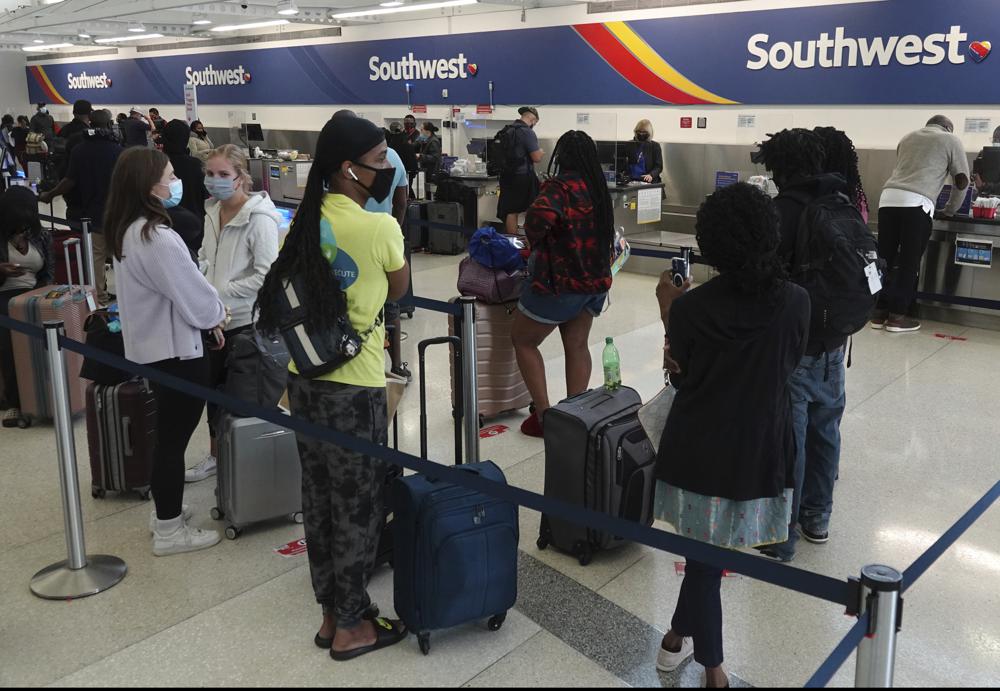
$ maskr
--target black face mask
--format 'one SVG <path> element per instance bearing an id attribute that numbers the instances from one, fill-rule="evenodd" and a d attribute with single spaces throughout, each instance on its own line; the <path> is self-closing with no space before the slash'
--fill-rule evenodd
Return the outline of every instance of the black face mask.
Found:
<path id="1" fill-rule="evenodd" d="M 638 132 L 635 136 L 637 141 L 643 142 L 650 140 L 650 134 L 646 132 Z"/>
<path id="2" fill-rule="evenodd" d="M 370 197 L 380 204 L 384 202 L 390 195 L 393 190 L 393 183 L 395 179 L 396 169 L 392 167 L 388 168 L 375 168 L 356 161 L 353 163 L 368 170 L 374 171 L 375 176 L 371 186 L 364 185 L 354 176 L 354 182 L 367 191 Z"/>

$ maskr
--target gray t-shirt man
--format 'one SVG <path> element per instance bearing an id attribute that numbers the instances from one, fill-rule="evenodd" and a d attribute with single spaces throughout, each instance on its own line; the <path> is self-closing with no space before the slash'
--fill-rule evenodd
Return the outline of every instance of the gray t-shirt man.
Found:
<path id="1" fill-rule="evenodd" d="M 896 207 L 929 206 L 931 215 L 937 198 L 950 176 L 953 182 L 951 196 L 944 211 L 945 215 L 953 215 L 961 206 L 965 199 L 970 173 L 968 158 L 962 141 L 952 133 L 953 125 L 944 118 L 933 118 L 926 126 L 907 135 L 902 139 L 897 149 L 897 163 L 891 178 L 887 181 L 879 207 Z"/>

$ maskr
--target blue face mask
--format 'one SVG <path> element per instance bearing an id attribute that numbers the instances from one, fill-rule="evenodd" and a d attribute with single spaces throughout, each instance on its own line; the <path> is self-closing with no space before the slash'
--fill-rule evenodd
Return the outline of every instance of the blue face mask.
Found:
<path id="1" fill-rule="evenodd" d="M 418 139 L 418 141 L 424 142 L 428 141 L 429 137 L 429 135 L 425 134 L 421 134 Z"/>
<path id="2" fill-rule="evenodd" d="M 169 185 L 170 197 L 166 199 L 161 200 L 163 205 L 167 209 L 174 208 L 181 202 L 183 195 L 183 182 L 179 179 L 175 179 Z"/>
<path id="3" fill-rule="evenodd" d="M 235 192 L 234 185 L 234 181 L 232 178 L 210 177 L 205 177 L 205 188 L 212 197 L 221 201 L 225 201 L 231 198 Z"/>

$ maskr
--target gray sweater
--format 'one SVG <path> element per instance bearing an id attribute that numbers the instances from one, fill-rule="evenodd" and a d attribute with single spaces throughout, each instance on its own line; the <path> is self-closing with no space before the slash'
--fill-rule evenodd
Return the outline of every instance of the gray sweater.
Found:
<path id="1" fill-rule="evenodd" d="M 953 179 L 960 174 L 970 175 L 968 159 L 961 140 L 955 135 L 938 125 L 930 125 L 904 136 L 897 148 L 897 162 L 893 173 L 884 187 L 918 193 L 932 201 L 936 200 L 949 177 Z M 953 215 L 962 204 L 966 195 L 965 191 L 953 186 L 953 192 L 944 213 Z"/>
<path id="2" fill-rule="evenodd" d="M 141 217 L 129 227 L 123 241 L 123 260 L 114 259 L 116 288 L 120 311 L 126 358 L 138 363 L 146 364 L 174 358 L 195 359 L 205 355 L 201 331 L 214 328 L 225 319 L 225 308 L 217 293 L 191 260 L 190 252 L 178 234 L 163 225 L 154 229 L 148 242 L 141 240 L 141 230 L 147 220 Z"/>

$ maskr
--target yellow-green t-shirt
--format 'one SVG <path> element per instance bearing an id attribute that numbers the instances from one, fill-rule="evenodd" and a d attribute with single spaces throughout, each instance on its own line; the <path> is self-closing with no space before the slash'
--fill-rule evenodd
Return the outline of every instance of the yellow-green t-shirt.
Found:
<path id="1" fill-rule="evenodd" d="M 359 334 L 367 331 L 373 324 L 387 299 L 388 285 L 386 274 L 400 270 L 405 266 L 404 241 L 401 229 L 393 216 L 383 213 L 369 213 L 345 195 L 327 193 L 322 204 L 321 238 L 330 232 L 337 246 L 332 266 L 346 292 L 350 321 Z M 385 386 L 384 344 L 385 328 L 383 323 L 365 339 L 361 353 L 337 369 L 316 379 L 357 386 L 378 388 Z M 289 370 L 297 373 L 293 362 Z"/>

